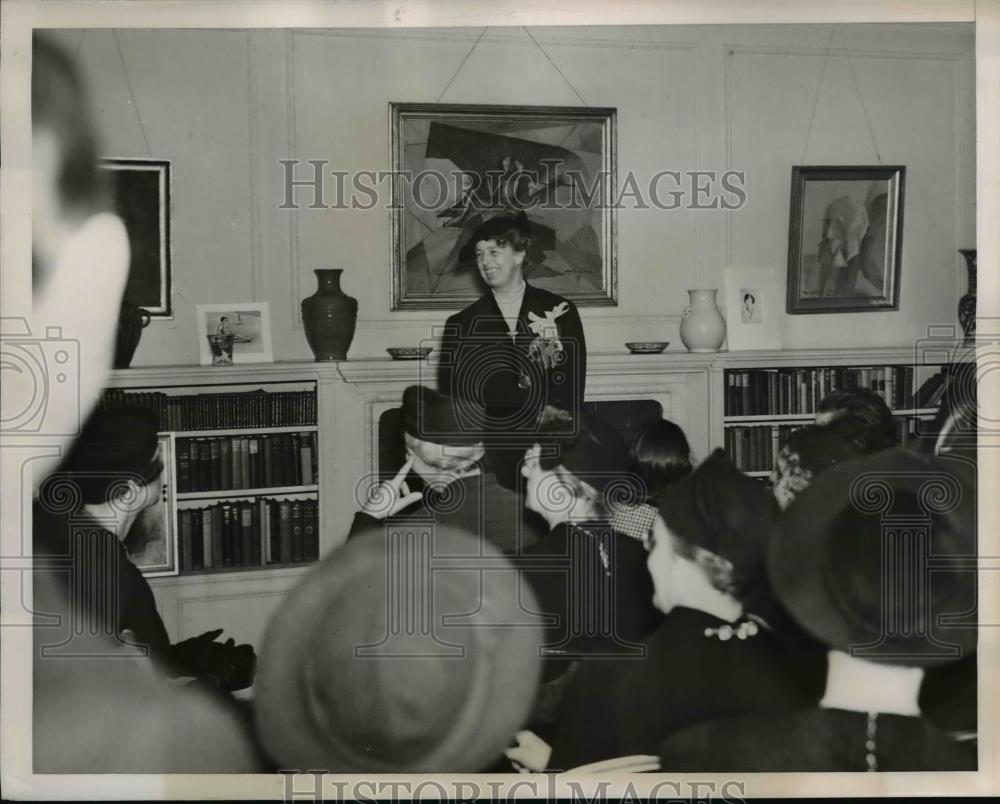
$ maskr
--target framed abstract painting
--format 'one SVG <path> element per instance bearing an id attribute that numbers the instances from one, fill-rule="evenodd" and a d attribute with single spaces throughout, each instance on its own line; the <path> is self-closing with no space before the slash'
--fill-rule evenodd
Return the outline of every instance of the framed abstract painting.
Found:
<path id="1" fill-rule="evenodd" d="M 614 194 L 616 161 L 615 142 L 616 110 L 609 108 L 451 105 L 394 103 L 390 105 L 392 174 L 392 310 L 462 308 L 486 291 L 473 261 L 460 253 L 477 227 L 492 217 L 526 212 L 532 233 L 523 275 L 530 282 L 586 306 L 617 305 Z"/>

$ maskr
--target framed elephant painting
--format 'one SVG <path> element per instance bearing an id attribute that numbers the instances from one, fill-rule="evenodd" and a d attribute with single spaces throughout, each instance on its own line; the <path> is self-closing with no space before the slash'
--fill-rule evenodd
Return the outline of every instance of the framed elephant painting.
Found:
<path id="1" fill-rule="evenodd" d="M 843 167 L 810 167 L 794 166 L 792 172 L 788 273 L 786 310 L 788 314 L 878 311 L 898 309 L 901 256 L 905 166 Z"/>

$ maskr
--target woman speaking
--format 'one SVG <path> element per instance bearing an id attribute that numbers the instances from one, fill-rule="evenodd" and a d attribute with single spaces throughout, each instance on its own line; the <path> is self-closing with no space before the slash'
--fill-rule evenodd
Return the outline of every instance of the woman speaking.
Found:
<path id="1" fill-rule="evenodd" d="M 499 481 L 513 488 L 518 483 L 517 464 L 527 448 L 532 445 L 539 414 L 546 405 L 562 408 L 577 419 L 583 400 L 586 371 L 586 345 L 581 321 L 575 304 L 555 294 L 528 284 L 523 277 L 524 260 L 531 240 L 527 216 L 496 216 L 481 224 L 459 255 L 463 260 L 474 257 L 479 273 L 489 290 L 478 300 L 448 319 L 443 333 L 438 382 L 440 390 L 460 400 L 471 400 L 486 410 L 484 439 L 490 461 Z M 478 426 L 472 416 L 469 426 Z"/>

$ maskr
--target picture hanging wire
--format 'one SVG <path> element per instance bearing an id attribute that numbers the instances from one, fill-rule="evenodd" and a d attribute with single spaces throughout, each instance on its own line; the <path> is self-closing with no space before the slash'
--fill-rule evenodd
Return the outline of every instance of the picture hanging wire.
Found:
<path id="1" fill-rule="evenodd" d="M 120 43 L 116 29 L 111 29 L 115 42 L 124 77 L 128 90 L 132 107 L 136 117 L 145 148 L 147 157 L 152 157 L 152 155 L 145 130 L 137 104 Z"/>
<path id="2" fill-rule="evenodd" d="M 882 161 L 863 95 L 843 32 L 842 27 L 839 31 L 842 45 L 842 49 L 847 60 L 855 90 L 859 99 L 869 136 L 871 140 L 877 163 L 881 165 Z M 824 56 L 806 136 L 800 164 L 805 165 L 810 140 L 827 65 L 831 51 L 834 35 L 837 31 L 838 25 L 832 25 Z"/>
<path id="3" fill-rule="evenodd" d="M 535 39 L 527 28 L 522 26 L 522 30 L 543 55 L 584 106 L 589 107 L 580 93 L 539 42 Z M 489 28 L 487 25 L 481 32 L 438 97 L 436 102 L 440 102 L 467 62 L 483 38 Z"/>

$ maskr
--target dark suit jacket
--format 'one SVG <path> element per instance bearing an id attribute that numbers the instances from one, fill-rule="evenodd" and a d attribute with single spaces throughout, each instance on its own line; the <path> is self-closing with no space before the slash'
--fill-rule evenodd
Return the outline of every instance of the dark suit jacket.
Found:
<path id="1" fill-rule="evenodd" d="M 800 711 L 725 719 L 702 724 L 677 732 L 660 746 L 661 767 L 664 772 L 867 772 L 868 716 L 864 713 L 833 709 L 808 708 Z M 918 771 L 977 770 L 976 750 L 972 744 L 955 742 L 922 718 L 879 713 L 876 723 L 875 751 L 876 771 Z"/>
<path id="2" fill-rule="evenodd" d="M 488 291 L 477 301 L 448 319 L 442 341 L 438 380 L 439 390 L 459 398 L 476 400 L 485 406 L 490 420 L 486 428 L 491 432 L 517 433 L 532 430 L 538 413 L 544 405 L 555 405 L 576 414 L 583 403 L 586 372 L 586 346 L 581 320 L 574 304 L 553 293 L 527 284 L 517 322 L 517 335 L 513 338 L 492 293 Z M 555 322 L 563 348 L 563 358 L 557 366 L 545 370 L 529 358 L 529 346 L 536 336 L 529 326 L 529 312 L 541 317 L 565 301 L 569 307 Z M 530 387 L 518 387 L 522 375 L 529 377 Z"/>

